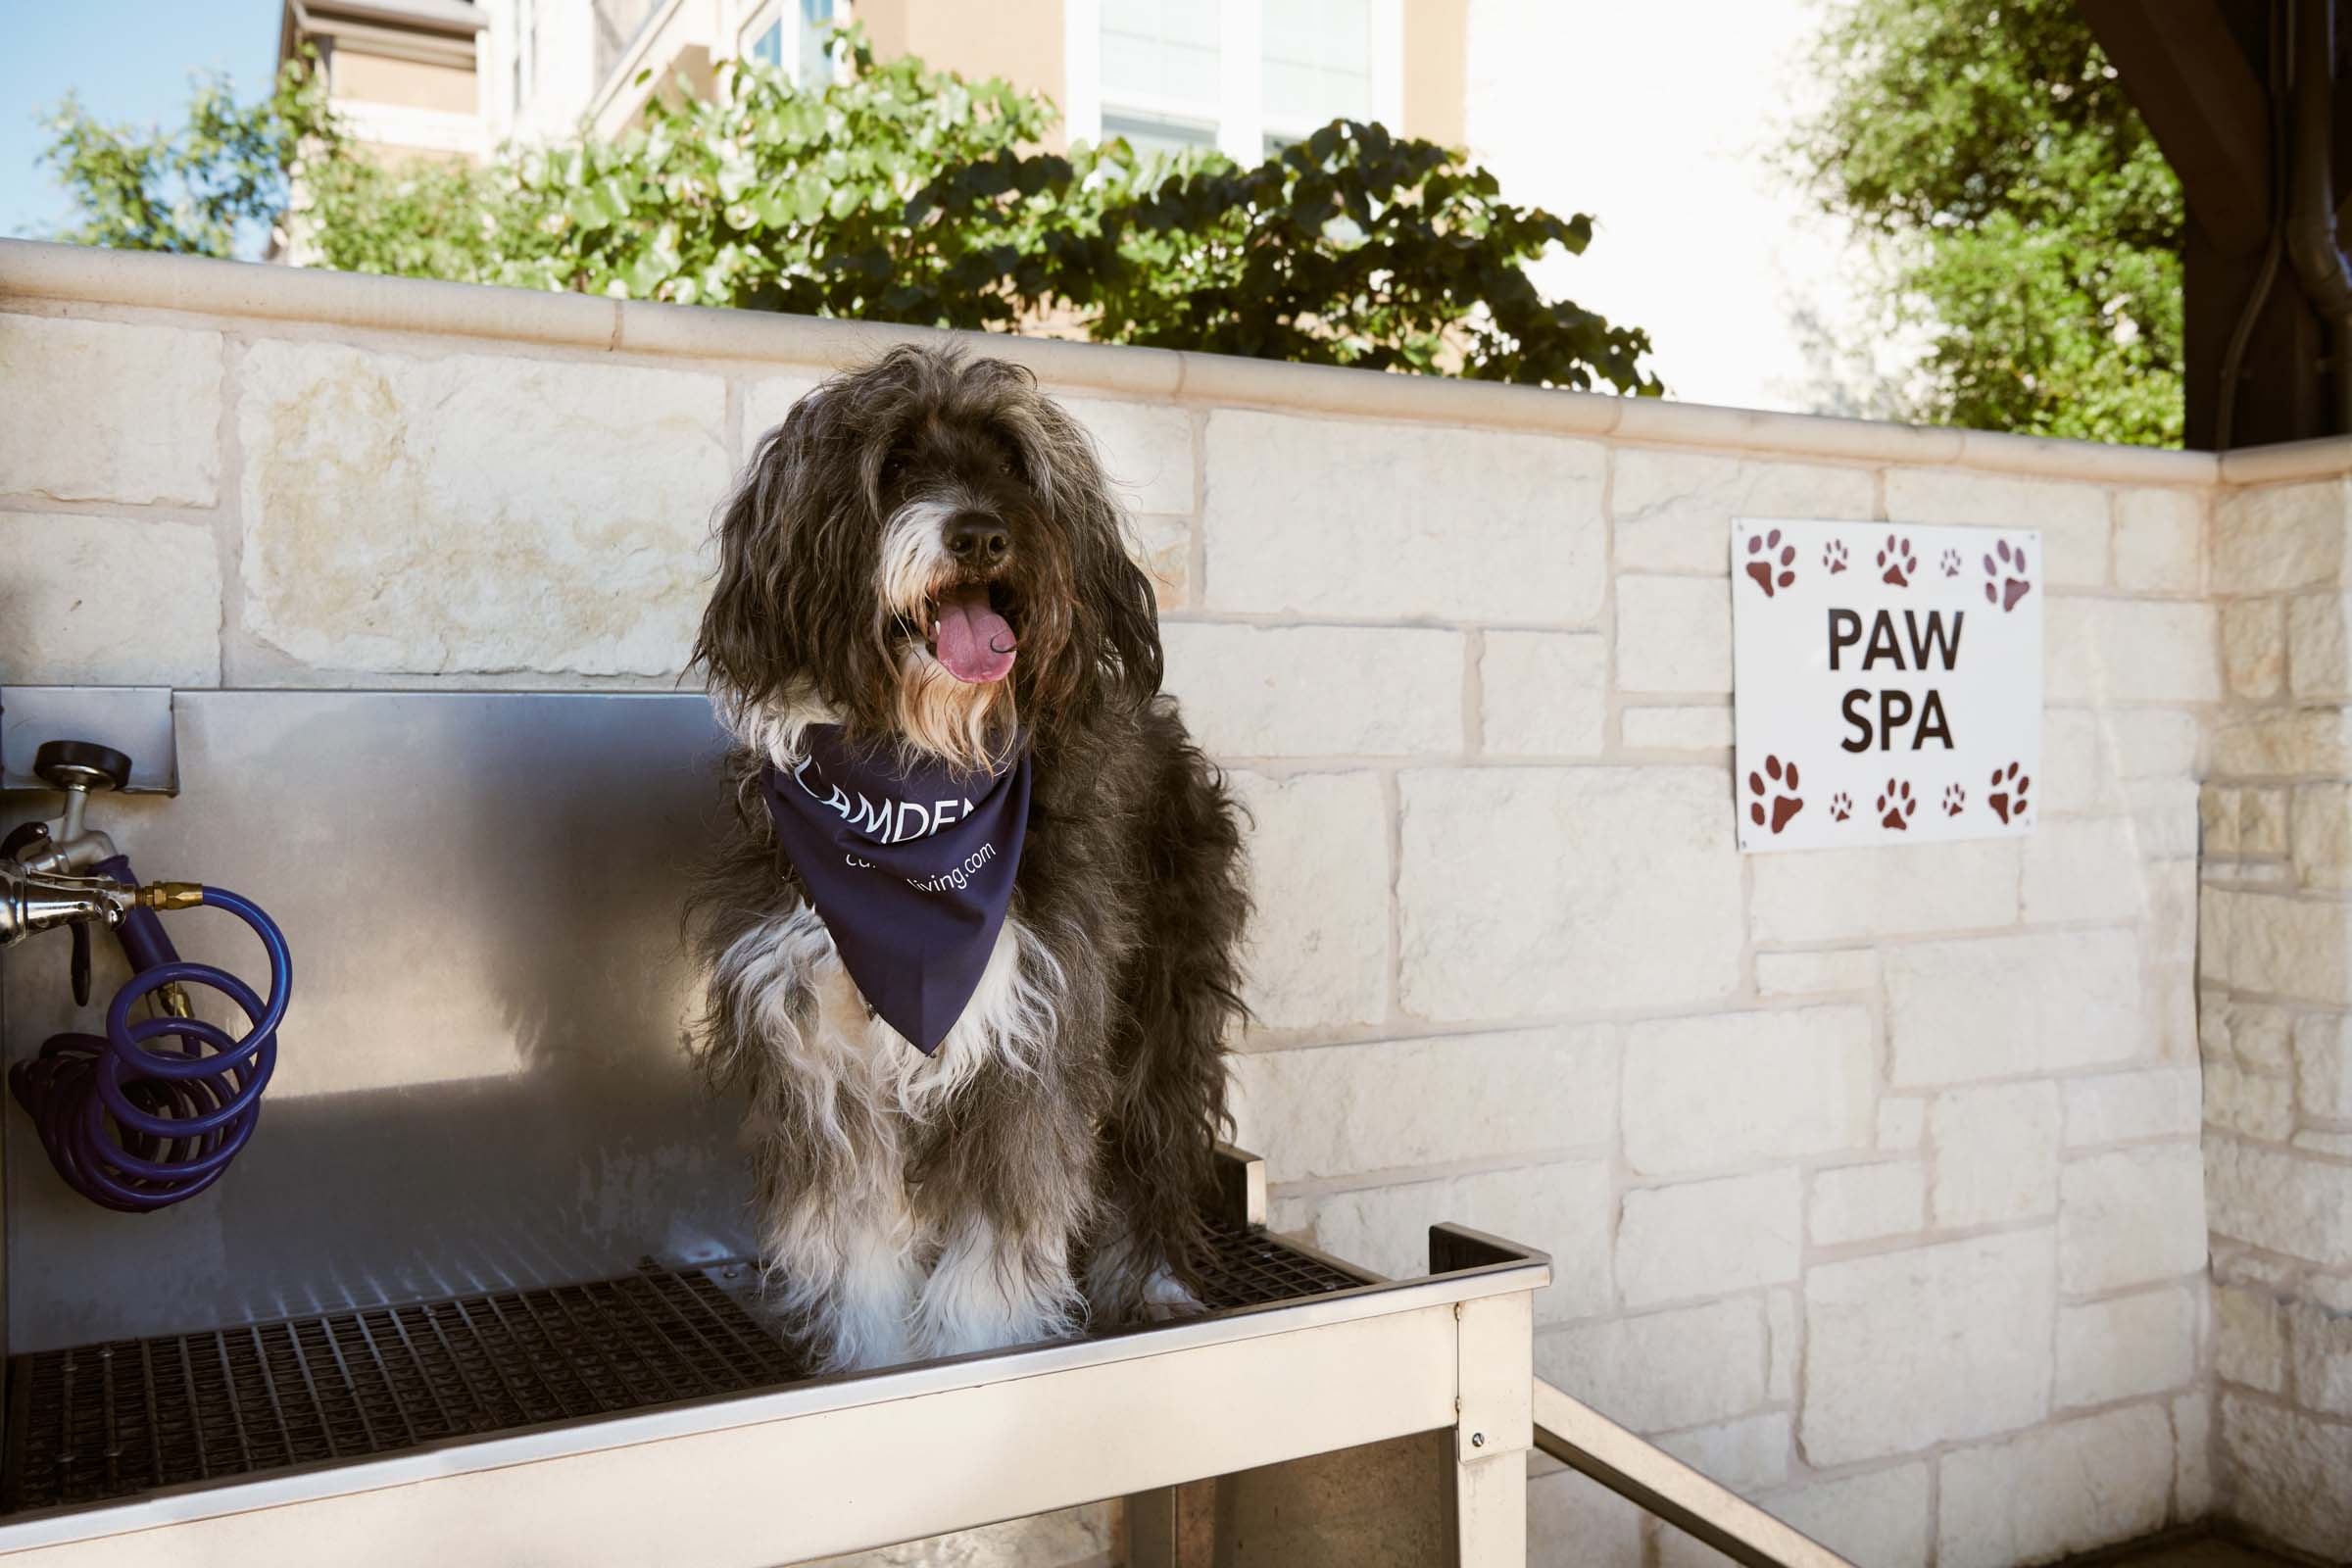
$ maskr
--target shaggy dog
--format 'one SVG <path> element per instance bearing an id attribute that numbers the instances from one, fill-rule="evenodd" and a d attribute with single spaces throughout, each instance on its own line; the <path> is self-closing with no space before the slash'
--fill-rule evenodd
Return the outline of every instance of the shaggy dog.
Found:
<path id="1" fill-rule="evenodd" d="M 1163 1315 L 1193 1302 L 1215 1139 L 1226 1118 L 1222 1034 L 1240 1014 L 1236 948 L 1248 910 L 1235 808 L 1164 695 L 1154 594 L 1125 548 L 1124 518 L 1087 434 L 1015 365 L 905 346 L 821 385 L 763 438 L 718 522 L 720 572 L 695 650 L 730 734 L 735 831 L 689 912 L 710 997 L 694 1050 L 714 1084 L 744 1090 L 769 1295 L 822 1369 L 850 1369 L 980 1350 Z M 1034 789 L 1008 906 L 975 990 L 934 1054 L 925 1054 L 868 1006 L 765 809 L 762 791 L 803 763 L 817 725 L 853 742 L 983 781 L 1025 748 Z"/>

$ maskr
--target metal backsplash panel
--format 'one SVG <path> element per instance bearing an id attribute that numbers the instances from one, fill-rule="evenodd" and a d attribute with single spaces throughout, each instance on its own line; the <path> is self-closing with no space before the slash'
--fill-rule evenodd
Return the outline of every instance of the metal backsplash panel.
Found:
<path id="1" fill-rule="evenodd" d="M 15 1352 L 499 1287 L 563 1283 L 624 1271 L 648 1254 L 683 1263 L 749 1250 L 736 1108 L 709 1099 L 687 1071 L 680 1037 L 697 997 L 678 938 L 681 895 L 725 810 L 714 776 L 721 741 L 699 695 L 182 692 L 175 698 L 180 794 L 174 799 L 98 797 L 90 811 L 145 878 L 214 882 L 255 899 L 284 926 L 293 952 L 295 992 L 256 1135 L 213 1190 L 155 1215 L 118 1215 L 81 1200 L 57 1180 L 20 1107 L 5 1110 L 8 1348 Z M 51 933 L 0 956 L 0 1046 L 13 1063 L 60 1028 L 96 1029 L 124 965 L 102 934 L 92 1007 L 72 1006 L 66 937 Z M 229 915 L 194 909 L 164 917 L 182 954 L 262 980 L 261 948 Z M 54 810 L 53 795 L 0 796 L 0 827 Z"/>

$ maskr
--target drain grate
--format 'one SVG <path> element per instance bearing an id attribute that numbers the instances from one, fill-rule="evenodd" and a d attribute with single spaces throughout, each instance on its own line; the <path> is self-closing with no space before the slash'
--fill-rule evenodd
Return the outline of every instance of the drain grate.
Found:
<path id="1" fill-rule="evenodd" d="M 0 1468 L 0 1511 L 77 1505 L 292 1466 L 356 1459 L 544 1423 L 585 1419 L 788 1383 L 806 1374 L 798 1358 L 716 1284 L 711 1269 L 656 1270 L 581 1285 L 502 1292 L 20 1355 L 10 1359 L 5 1463 Z M 1353 1288 L 1363 1281 L 1256 1230 L 1221 1224 L 1206 1281 L 1210 1308 L 1257 1305 Z"/>

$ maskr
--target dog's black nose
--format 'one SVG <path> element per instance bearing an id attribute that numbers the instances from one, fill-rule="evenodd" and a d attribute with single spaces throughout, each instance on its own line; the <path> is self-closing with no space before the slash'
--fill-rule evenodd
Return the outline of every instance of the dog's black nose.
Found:
<path id="1" fill-rule="evenodd" d="M 1002 563 L 1008 554 L 1010 546 L 1009 533 L 1002 523 L 982 516 L 959 515 L 948 520 L 944 530 L 944 541 L 949 552 L 959 563 L 972 565 L 994 565 Z"/>

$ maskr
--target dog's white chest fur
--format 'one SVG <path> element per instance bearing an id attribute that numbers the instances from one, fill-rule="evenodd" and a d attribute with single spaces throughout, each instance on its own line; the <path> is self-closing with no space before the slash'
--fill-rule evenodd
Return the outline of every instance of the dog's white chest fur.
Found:
<path id="1" fill-rule="evenodd" d="M 997 1251 L 983 1226 L 967 1225 L 956 1235 L 928 1235 L 908 1202 L 906 1166 L 910 1132 L 940 1113 L 961 1088 L 990 1067 L 1033 1075 L 1041 1047 L 1050 1037 L 1062 977 L 1056 960 L 1016 917 L 1007 916 L 966 1009 L 935 1052 L 925 1056 L 865 1004 L 816 911 L 805 904 L 746 931 L 723 955 L 712 978 L 758 1025 L 772 1074 L 800 1083 L 800 1103 L 821 1107 L 815 1132 L 830 1144 L 845 1177 L 765 1214 L 764 1250 L 776 1297 L 787 1311 L 823 1320 L 824 1337 L 843 1365 L 873 1366 L 920 1355 L 942 1355 L 1062 1332 L 1073 1302 L 1039 1305 L 1000 1279 Z M 808 1136 L 807 1126 L 765 1126 L 756 1103 L 746 1133 L 752 1139 Z M 829 1280 L 822 1293 L 801 1282 Z"/>

